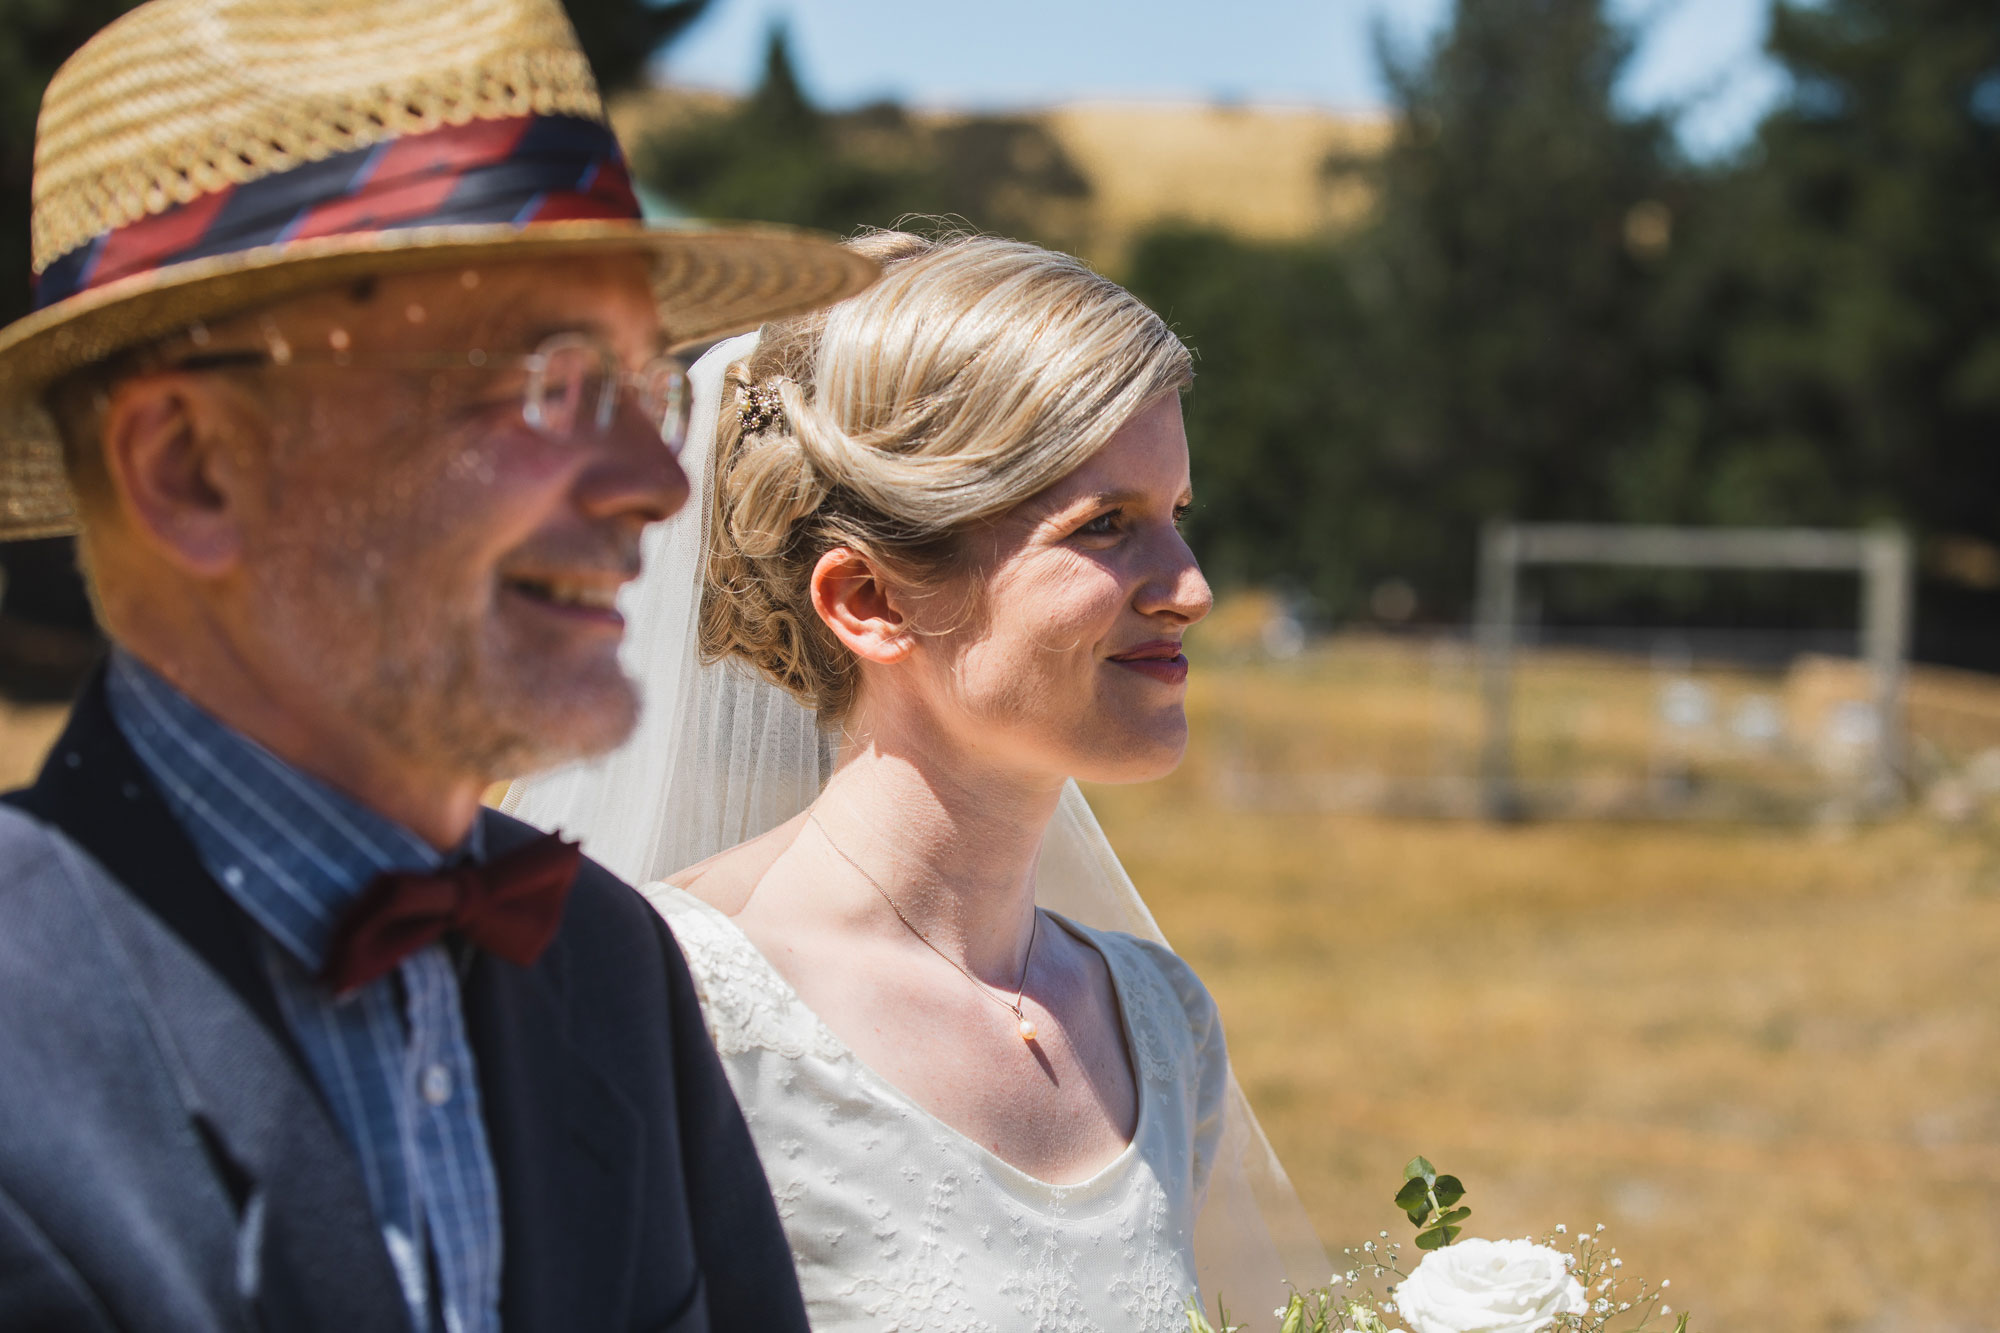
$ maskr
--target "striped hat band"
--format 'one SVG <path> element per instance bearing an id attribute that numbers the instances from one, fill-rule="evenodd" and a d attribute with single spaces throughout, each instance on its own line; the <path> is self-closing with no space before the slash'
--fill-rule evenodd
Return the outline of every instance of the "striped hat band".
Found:
<path id="1" fill-rule="evenodd" d="M 505 223 L 515 225 L 577 219 L 637 219 L 640 213 L 620 146 L 605 124 L 576 117 L 530 115 L 450 126 L 334 155 L 285 172 L 230 186 L 101 234 L 48 266 L 35 283 L 37 309 L 124 278 L 170 265 L 289 241 L 446 224 Z"/>

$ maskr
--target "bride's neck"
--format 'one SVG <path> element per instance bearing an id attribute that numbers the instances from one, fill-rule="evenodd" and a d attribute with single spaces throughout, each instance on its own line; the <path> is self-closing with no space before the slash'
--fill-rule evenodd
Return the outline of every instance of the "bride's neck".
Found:
<path id="1" fill-rule="evenodd" d="M 844 896 L 860 911 L 880 911 L 879 898 L 867 878 L 891 898 L 911 926 L 978 975 L 1016 976 L 1033 920 L 1036 863 L 1042 837 L 1060 798 L 1060 783 L 1025 781 L 938 746 L 893 744 L 867 738 L 851 746 L 814 807 L 814 820 L 836 856 L 861 872 Z"/>

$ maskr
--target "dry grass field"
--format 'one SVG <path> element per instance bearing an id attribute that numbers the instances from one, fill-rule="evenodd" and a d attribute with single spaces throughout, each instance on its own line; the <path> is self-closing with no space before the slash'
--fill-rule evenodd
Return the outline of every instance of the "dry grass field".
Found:
<path id="1" fill-rule="evenodd" d="M 0 791 L 10 790 L 30 782 L 40 767 L 43 758 L 58 734 L 66 715 L 66 709 L 51 707 L 20 707 L 0 698 Z"/>
<path id="2" fill-rule="evenodd" d="M 1508 826 L 1245 803 L 1229 772 L 1247 762 L 1286 770 L 1316 752 L 1333 768 L 1427 766 L 1462 719 L 1463 701 L 1438 692 L 1424 650 L 1337 643 L 1287 663 L 1196 668 L 1193 745 L 1182 771 L 1158 785 L 1092 790 L 1091 800 L 1166 931 L 1219 996 L 1242 1078 L 1324 1237 L 1334 1248 L 1404 1224 L 1389 1202 L 1403 1162 L 1419 1151 L 1466 1179 L 1480 1235 L 1608 1223 L 1635 1271 L 1669 1279 L 1700 1329 L 1776 1333 L 2000 1329 L 2000 974 L 2000 837 L 1977 811 L 1952 823 L 1914 812 L 1883 823 L 1569 822 Z M 1578 663 L 1555 659 L 1523 674 L 1523 713 L 1537 696 L 1579 706 Z M 1634 724 L 1614 710 L 1595 726 L 1613 751 Z M 1993 684 L 1956 680 L 1974 712 L 2000 699 Z"/>
<path id="3" fill-rule="evenodd" d="M 1463 759 L 1466 701 L 1438 685 L 1459 668 L 1427 648 L 1341 640 L 1285 663 L 1197 664 L 1192 697 L 1195 743 L 1180 773 L 1154 785 L 1091 792 L 1106 827 L 1168 932 L 1220 998 L 1242 1078 L 1327 1241 L 1335 1247 L 1401 1224 L 1388 1201 L 1405 1159 L 1420 1151 L 1468 1181 L 1475 1226 L 1491 1236 L 1607 1222 L 1636 1271 L 1669 1279 L 1702 1330 L 1742 1333 L 1924 1333 L 2000 1326 L 2000 831 L 1976 806 L 1948 823 L 1923 809 L 1882 823 L 1556 822 L 1511 826 L 1255 804 L 1228 777 L 1235 769 L 1433 772 Z M 1523 671 L 1523 722 L 1629 765 L 1646 747 L 1642 689 L 1600 661 L 1551 657 Z M 1973 678 L 1925 678 L 1918 724 L 1926 752 L 2000 743 L 2000 685 Z M 0 712 L 0 785 L 26 779 L 56 732 L 58 711 Z"/>
<path id="4" fill-rule="evenodd" d="M 1171 221 L 1216 228 L 1253 240 L 1294 240 L 1321 230 L 1350 228 L 1364 216 L 1373 199 L 1357 180 L 1322 176 L 1321 165 L 1333 153 L 1364 161 L 1382 153 L 1394 128 L 1386 118 L 1335 114 L 1303 108 L 1176 104 L 1081 104 L 1060 105 L 1037 113 L 1092 185 L 1096 243 L 1090 258 L 1115 270 L 1133 238 L 1147 228 Z"/>

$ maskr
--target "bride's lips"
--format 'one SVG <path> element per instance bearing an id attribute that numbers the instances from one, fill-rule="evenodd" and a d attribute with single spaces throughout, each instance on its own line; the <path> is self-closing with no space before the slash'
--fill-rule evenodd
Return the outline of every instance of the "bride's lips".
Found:
<path id="1" fill-rule="evenodd" d="M 1187 678 L 1189 665 L 1178 640 L 1159 640 L 1140 645 L 1108 658 L 1113 663 L 1168 684 L 1180 684 Z"/>

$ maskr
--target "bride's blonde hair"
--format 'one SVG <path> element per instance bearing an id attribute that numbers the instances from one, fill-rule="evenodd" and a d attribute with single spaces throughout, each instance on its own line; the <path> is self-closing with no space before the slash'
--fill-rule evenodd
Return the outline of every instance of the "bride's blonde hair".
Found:
<path id="1" fill-rule="evenodd" d="M 854 549 L 902 587 L 921 588 L 949 575 L 962 552 L 964 532 L 1044 490 L 1082 464 L 1145 405 L 1191 382 L 1190 354 L 1161 318 L 1132 295 L 1072 257 L 1014 241 L 974 235 L 934 239 L 882 231 L 849 242 L 886 270 L 875 287 L 824 312 L 766 326 L 754 355 L 728 368 L 715 451 L 715 506 L 699 623 L 704 658 L 739 657 L 832 724 L 851 708 L 857 684 L 856 661 L 815 613 L 810 600 L 810 574 L 821 555 L 839 545 Z"/>

